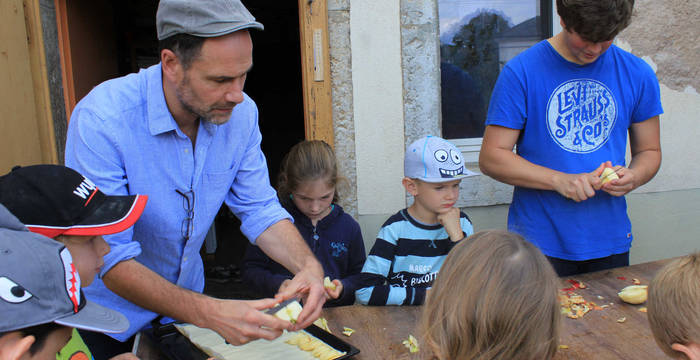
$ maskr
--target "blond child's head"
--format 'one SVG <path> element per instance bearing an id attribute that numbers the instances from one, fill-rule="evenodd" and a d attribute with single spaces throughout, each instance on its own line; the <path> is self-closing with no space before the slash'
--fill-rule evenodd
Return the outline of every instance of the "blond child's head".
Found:
<path id="1" fill-rule="evenodd" d="M 648 317 L 651 329 L 655 339 L 660 348 L 668 355 L 674 358 L 695 360 L 700 358 L 700 251 L 674 260 L 662 268 L 656 275 L 649 285 L 648 306 Z"/>
<path id="2" fill-rule="evenodd" d="M 438 359 L 547 359 L 552 357 L 557 349 L 559 323 L 560 317 L 557 300 L 557 282 L 555 273 L 546 259 L 536 247 L 516 234 L 499 230 L 479 232 L 460 242 L 450 251 L 433 286 L 429 291 L 421 322 L 421 330 L 427 345 Z"/>
<path id="3" fill-rule="evenodd" d="M 291 202 L 305 215 L 313 220 L 323 217 L 329 213 L 331 204 L 339 201 L 338 185 L 344 179 L 339 175 L 336 157 L 332 148 L 326 142 L 319 140 L 301 141 L 293 146 L 283 159 L 278 180 L 278 196 L 282 202 Z"/>

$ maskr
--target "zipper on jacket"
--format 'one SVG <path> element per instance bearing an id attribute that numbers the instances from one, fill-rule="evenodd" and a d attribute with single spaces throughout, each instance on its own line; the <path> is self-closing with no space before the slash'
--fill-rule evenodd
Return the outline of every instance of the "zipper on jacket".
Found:
<path id="1" fill-rule="evenodd" d="M 314 251 L 317 249 L 318 245 L 319 234 L 318 236 L 317 231 L 317 230 L 316 226 L 312 226 L 312 237 L 314 240 Z"/>

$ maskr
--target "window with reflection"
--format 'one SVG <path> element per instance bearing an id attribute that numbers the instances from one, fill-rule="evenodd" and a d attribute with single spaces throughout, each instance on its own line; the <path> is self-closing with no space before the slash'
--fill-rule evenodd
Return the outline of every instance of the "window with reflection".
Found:
<path id="1" fill-rule="evenodd" d="M 538 42 L 551 36 L 552 14 L 552 0 L 438 0 L 438 6 L 440 27 L 440 56 L 442 111 L 442 132 L 444 138 L 451 139 L 464 151 L 467 161 L 475 161 L 484 131 L 484 123 L 492 89 L 504 64 L 521 52 Z M 476 154 L 469 157 L 470 150 Z"/>

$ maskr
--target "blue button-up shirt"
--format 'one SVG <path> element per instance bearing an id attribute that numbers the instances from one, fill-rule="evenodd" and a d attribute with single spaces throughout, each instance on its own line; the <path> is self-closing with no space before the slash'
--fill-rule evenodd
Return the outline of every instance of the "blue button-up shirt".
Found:
<path id="1" fill-rule="evenodd" d="M 252 242 L 271 225 L 290 216 L 279 204 L 274 189 L 270 186 L 265 158 L 260 148 L 261 136 L 258 125 L 258 113 L 255 103 L 246 95 L 245 100 L 234 108 L 230 120 L 221 126 L 201 121 L 194 149 L 190 140 L 179 128 L 167 107 L 163 91 L 161 68 L 159 64 L 136 73 L 102 83 L 81 100 L 72 113 L 67 136 L 65 164 L 91 179 L 104 193 L 113 195 L 146 194 L 149 199 L 142 217 L 131 229 L 105 238 L 112 250 L 104 258 L 103 275 L 119 262 L 133 258 L 172 283 L 200 293 L 204 288 L 203 266 L 199 252 L 205 236 L 221 206 L 225 202 L 242 223 L 241 230 Z M 123 313 L 131 322 L 129 331 L 111 336 L 123 341 L 148 324 L 157 314 L 132 304 L 109 290 L 99 278 L 84 291 L 90 300 Z M 185 199 L 177 190 L 194 199 L 191 237 L 186 242 L 188 214 Z"/>

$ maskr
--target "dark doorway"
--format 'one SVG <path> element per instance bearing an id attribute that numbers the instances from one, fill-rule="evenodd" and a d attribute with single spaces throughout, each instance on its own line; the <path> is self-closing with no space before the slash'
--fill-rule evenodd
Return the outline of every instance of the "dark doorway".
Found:
<path id="1" fill-rule="evenodd" d="M 251 31 L 253 42 L 253 57 L 254 65 L 246 81 L 245 92 L 256 102 L 259 112 L 259 123 L 262 136 L 262 150 L 266 157 L 272 186 L 276 186 L 280 165 L 284 156 L 293 145 L 304 139 L 303 103 L 298 6 L 296 1 L 264 1 L 242 0 L 258 21 L 264 25 L 265 31 Z M 211 270 L 207 272 L 210 278 L 225 277 L 229 270 L 239 268 L 249 242 L 239 231 L 240 223 L 224 205 L 217 217 L 216 224 L 218 245 L 214 263 L 216 268 L 225 270 L 223 274 L 217 274 Z M 255 296 L 233 284 L 220 284 L 214 281 L 208 281 L 204 292 L 220 297 L 250 298 Z"/>
<path id="2" fill-rule="evenodd" d="M 293 145 L 304 139 L 303 103 L 298 9 L 297 1 L 276 1 L 242 0 L 250 11 L 265 27 L 264 31 L 251 30 L 254 47 L 253 57 L 254 65 L 246 83 L 245 92 L 258 104 L 260 129 L 262 134 L 262 149 L 267 159 L 271 182 L 275 186 L 281 159 Z M 158 0 L 129 0 L 112 4 L 114 8 L 114 20 L 117 36 L 116 43 L 118 58 L 118 75 L 122 76 L 159 62 L 155 22 L 155 17 L 158 4 Z M 80 0 L 87 4 L 92 1 Z"/>
<path id="3" fill-rule="evenodd" d="M 251 31 L 254 47 L 254 65 L 246 83 L 246 92 L 258 105 L 261 131 L 263 135 L 262 148 L 267 158 L 272 184 L 276 185 L 279 168 L 282 158 L 294 144 L 304 139 L 303 103 L 298 8 L 297 1 L 275 1 L 243 0 L 251 12 L 265 27 L 265 31 Z"/>

